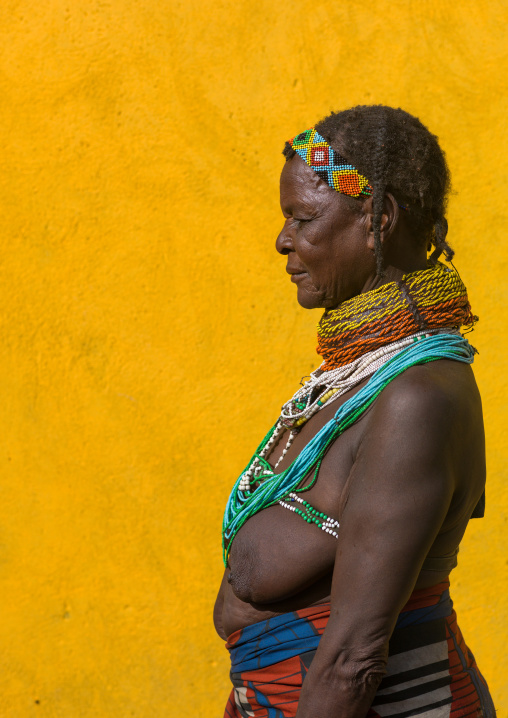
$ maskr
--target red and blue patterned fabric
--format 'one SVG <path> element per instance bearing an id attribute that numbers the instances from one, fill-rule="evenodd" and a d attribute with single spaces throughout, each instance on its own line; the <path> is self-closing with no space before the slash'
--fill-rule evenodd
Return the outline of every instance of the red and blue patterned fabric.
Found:
<path id="1" fill-rule="evenodd" d="M 431 588 L 415 591 L 400 614 L 390 641 L 387 672 L 380 685 L 367 718 L 408 718 L 413 715 L 422 718 L 494 718 L 495 712 L 487 685 L 461 635 L 449 593 L 449 582 L 444 582 Z M 231 655 L 231 676 L 233 687 L 225 712 L 225 718 L 294 718 L 302 685 L 330 616 L 330 604 L 326 603 L 284 614 L 249 626 L 232 634 L 226 643 Z"/>

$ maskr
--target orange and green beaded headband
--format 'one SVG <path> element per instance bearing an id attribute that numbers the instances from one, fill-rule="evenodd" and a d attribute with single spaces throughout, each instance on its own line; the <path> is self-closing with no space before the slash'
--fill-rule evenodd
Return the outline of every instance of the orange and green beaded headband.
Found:
<path id="1" fill-rule="evenodd" d="M 367 179 L 335 150 L 325 140 L 316 129 L 312 128 L 295 136 L 289 143 L 293 149 L 306 163 L 310 168 L 333 189 L 340 193 L 355 197 L 362 195 L 372 196 L 373 190 Z"/>

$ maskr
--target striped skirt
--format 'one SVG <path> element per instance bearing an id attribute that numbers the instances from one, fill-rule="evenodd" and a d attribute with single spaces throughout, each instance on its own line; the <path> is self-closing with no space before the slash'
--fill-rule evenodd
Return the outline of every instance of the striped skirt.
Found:
<path id="1" fill-rule="evenodd" d="M 494 718 L 495 712 L 488 688 L 459 630 L 449 593 L 449 583 L 445 582 L 428 589 L 415 591 L 399 616 L 394 632 L 390 640 L 387 672 L 380 685 L 366 718 L 406 718 L 413 715 L 422 718 Z M 232 634 L 227 643 L 232 663 L 231 676 L 233 687 L 225 712 L 225 718 L 291 718 L 295 716 L 302 684 L 316 651 L 330 614 L 330 604 L 321 604 L 256 623 Z"/>

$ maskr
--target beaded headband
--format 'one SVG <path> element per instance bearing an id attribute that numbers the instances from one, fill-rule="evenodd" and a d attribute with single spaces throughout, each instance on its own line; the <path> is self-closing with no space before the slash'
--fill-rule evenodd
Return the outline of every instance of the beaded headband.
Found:
<path id="1" fill-rule="evenodd" d="M 299 134 L 289 141 L 290 146 L 306 163 L 311 169 L 333 189 L 340 193 L 355 197 L 362 195 L 372 196 L 373 189 L 366 178 L 353 166 L 328 144 L 324 138 L 313 127 Z"/>

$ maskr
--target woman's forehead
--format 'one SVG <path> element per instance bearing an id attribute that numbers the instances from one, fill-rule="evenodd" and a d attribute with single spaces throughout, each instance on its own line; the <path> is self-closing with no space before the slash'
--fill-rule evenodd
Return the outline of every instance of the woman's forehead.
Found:
<path id="1" fill-rule="evenodd" d="M 311 200 L 321 201 L 325 198 L 331 198 L 336 193 L 328 187 L 324 181 L 296 154 L 294 157 L 287 161 L 282 169 L 280 183 L 281 197 L 296 199 L 300 199 L 303 201 L 313 201 Z"/>

